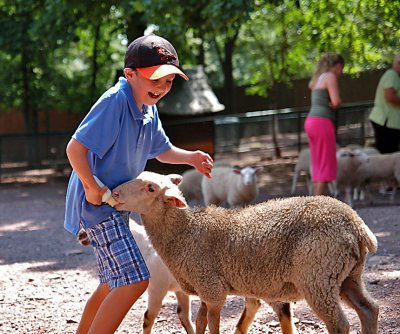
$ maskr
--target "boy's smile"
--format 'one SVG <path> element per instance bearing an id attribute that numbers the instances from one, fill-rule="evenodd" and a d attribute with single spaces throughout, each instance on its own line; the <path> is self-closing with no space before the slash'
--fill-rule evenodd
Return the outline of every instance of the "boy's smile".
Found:
<path id="1" fill-rule="evenodd" d="M 133 93 L 136 102 L 140 111 L 143 105 L 154 105 L 163 97 L 169 92 L 172 87 L 172 84 L 176 74 L 171 74 L 156 80 L 152 80 L 148 79 L 143 76 L 137 71 L 130 69 L 125 69 L 125 76 L 129 83 Z"/>

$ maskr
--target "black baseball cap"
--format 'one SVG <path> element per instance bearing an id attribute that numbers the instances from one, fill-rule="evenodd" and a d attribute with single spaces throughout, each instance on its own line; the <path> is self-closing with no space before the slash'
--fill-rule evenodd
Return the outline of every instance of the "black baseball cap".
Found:
<path id="1" fill-rule="evenodd" d="M 137 38 L 129 45 L 125 57 L 125 61 L 124 68 L 134 68 L 143 76 L 149 79 L 154 80 L 159 79 L 170 74 L 177 74 L 186 80 L 188 80 L 188 78 L 179 67 L 179 59 L 176 51 L 170 42 L 159 36 L 152 34 Z"/>

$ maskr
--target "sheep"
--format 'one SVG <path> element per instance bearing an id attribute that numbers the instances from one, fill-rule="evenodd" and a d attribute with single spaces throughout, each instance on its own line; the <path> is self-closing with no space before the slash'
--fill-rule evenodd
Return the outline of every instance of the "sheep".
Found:
<path id="1" fill-rule="evenodd" d="M 189 205 L 203 205 L 203 198 L 202 194 L 201 185 L 203 174 L 193 168 L 187 170 L 182 173 L 182 182 L 178 185 L 183 194 L 186 200 Z M 223 166 L 227 167 L 230 166 L 228 163 L 221 161 L 214 161 L 214 167 Z"/>
<path id="2" fill-rule="evenodd" d="M 382 154 L 374 147 L 370 146 L 365 146 L 361 148 L 360 149 L 360 150 L 368 155 L 369 156 L 378 155 Z M 363 200 L 365 197 L 364 191 L 362 191 L 359 189 L 360 188 L 354 187 L 353 198 L 353 200 Z"/>
<path id="3" fill-rule="evenodd" d="M 292 181 L 291 194 L 294 194 L 296 189 L 298 177 L 300 176 L 302 172 L 306 174 L 306 183 L 308 191 L 308 194 L 312 195 L 311 176 L 311 161 L 310 150 L 308 147 L 302 149 L 299 154 L 298 160 L 294 168 L 293 178 Z"/>
<path id="4" fill-rule="evenodd" d="M 369 156 L 378 155 L 382 154 L 375 148 L 373 147 L 367 147 L 367 146 L 360 149 L 361 150 Z"/>
<path id="5" fill-rule="evenodd" d="M 143 322 L 143 334 L 151 334 L 154 322 L 158 315 L 164 298 L 168 291 L 174 292 L 176 296 L 178 304 L 177 311 L 179 319 L 187 334 L 195 334 L 194 327 L 190 318 L 191 312 L 190 296 L 184 293 L 171 273 L 154 249 L 144 229 L 144 227 L 138 224 L 131 217 L 130 222 L 130 228 L 143 257 L 150 272 L 151 277 L 147 291 L 148 301 L 147 309 L 145 312 Z M 83 229 L 78 232 L 78 239 L 81 244 L 85 246 L 89 245 L 89 240 L 85 231 Z"/>
<path id="6" fill-rule="evenodd" d="M 202 203 L 203 200 L 201 188 L 201 184 L 203 176 L 203 174 L 193 168 L 194 169 L 189 169 L 182 173 L 182 182 L 178 185 L 188 203 L 195 203 L 197 204 Z"/>
<path id="7" fill-rule="evenodd" d="M 338 167 L 336 180 L 335 181 L 335 193 L 333 196 L 337 198 L 340 192 L 343 191 L 345 192 L 345 201 L 348 205 L 353 206 L 352 195 L 353 190 L 355 191 L 356 182 L 355 177 L 355 173 L 358 167 L 364 162 L 368 161 L 369 157 L 363 150 L 357 149 L 352 150 L 348 148 L 340 148 L 337 152 L 337 163 Z"/>
<path id="8" fill-rule="evenodd" d="M 220 313 L 227 295 L 242 295 L 253 301 L 260 299 L 270 304 L 278 315 L 283 334 L 297 333 L 292 319 L 291 302 L 304 298 L 311 308 L 324 322 L 330 334 L 349 333 L 349 324 L 340 305 L 340 298 L 357 311 L 361 322 L 363 334 L 377 334 L 379 307 L 366 290 L 361 276 L 368 252 L 377 252 L 377 239 L 368 227 L 353 209 L 339 200 L 325 196 L 306 196 L 271 200 L 242 208 L 229 209 L 212 206 L 204 208 L 188 208 L 186 203 L 177 185 L 182 177 L 178 175 L 162 175 L 150 172 L 143 172 L 137 178 L 112 189 L 113 198 L 119 203 L 114 207 L 118 210 L 136 211 L 141 215 L 144 227 L 155 249 L 186 293 L 199 296 L 201 304 L 196 321 L 196 334 L 204 333 L 207 324 L 211 334 L 219 334 Z M 245 321 L 252 310 L 245 309 L 234 333 L 248 333 L 248 325 Z"/>
<path id="9" fill-rule="evenodd" d="M 373 203 L 371 194 L 368 189 L 367 185 L 372 182 L 383 181 L 389 184 L 393 184 L 393 191 L 390 200 L 393 204 L 397 188 L 400 184 L 400 152 L 394 152 L 396 153 L 373 155 L 369 157 L 368 161 L 362 164 L 357 168 L 356 175 L 356 181 L 358 188 L 365 190 L 367 196 L 370 203 Z"/>
<path id="10" fill-rule="evenodd" d="M 211 174 L 212 178 L 203 177 L 201 184 L 202 193 L 205 205 L 215 204 L 217 206 L 225 203 L 230 207 L 237 207 L 246 205 L 252 202 L 257 197 L 258 193 L 257 176 L 262 171 L 263 167 L 247 167 L 240 169 L 228 166 L 215 166 L 213 169 Z"/>
<path id="11" fill-rule="evenodd" d="M 349 149 L 353 151 L 358 152 L 360 151 L 364 153 L 369 156 L 376 155 L 380 154 L 380 153 L 375 147 L 364 145 L 366 146 L 362 146 L 358 144 L 348 144 L 345 148 Z M 360 200 L 364 199 L 364 192 L 359 189 L 353 185 L 353 200 Z M 354 175 L 349 173 L 348 176 L 350 178 L 354 181 Z M 352 202 L 350 198 L 351 204 Z"/>
<path id="12" fill-rule="evenodd" d="M 294 194 L 296 189 L 298 177 L 303 173 L 305 173 L 306 179 L 306 184 L 309 196 L 313 193 L 311 178 L 312 174 L 311 155 L 309 147 L 304 148 L 300 151 L 298 160 L 294 168 L 293 176 L 292 181 L 291 194 Z M 335 193 L 334 183 L 329 181 L 328 189 L 331 194 Z"/>

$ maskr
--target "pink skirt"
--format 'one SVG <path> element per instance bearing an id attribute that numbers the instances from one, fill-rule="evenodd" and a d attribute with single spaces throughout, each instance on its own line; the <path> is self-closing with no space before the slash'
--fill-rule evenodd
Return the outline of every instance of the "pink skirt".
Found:
<path id="1" fill-rule="evenodd" d="M 337 172 L 336 143 L 335 124 L 330 120 L 325 118 L 314 116 L 308 116 L 305 121 L 304 127 L 308 137 L 311 156 L 312 182 L 328 182 L 336 180 Z"/>

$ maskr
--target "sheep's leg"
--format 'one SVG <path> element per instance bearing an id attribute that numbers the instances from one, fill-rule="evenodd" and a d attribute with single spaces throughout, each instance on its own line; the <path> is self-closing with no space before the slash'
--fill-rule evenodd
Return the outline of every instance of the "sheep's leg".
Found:
<path id="1" fill-rule="evenodd" d="M 361 280 L 355 281 L 351 278 L 347 278 L 343 283 L 341 287 L 341 296 L 346 303 L 356 311 L 359 317 L 361 322 L 362 334 L 374 334 L 378 333 L 378 322 L 379 306 L 371 299 L 369 295 L 364 288 L 364 286 Z"/>
<path id="2" fill-rule="evenodd" d="M 297 334 L 297 331 L 293 321 L 292 314 L 291 303 L 287 303 L 275 302 L 274 303 L 270 303 L 271 306 L 277 315 L 279 320 L 282 332 L 282 334 Z"/>
<path id="3" fill-rule="evenodd" d="M 334 196 L 337 192 L 336 188 L 336 184 L 333 180 L 333 182 L 329 182 L 328 184 L 328 188 L 330 195 Z"/>
<path id="4" fill-rule="evenodd" d="M 327 328 L 329 334 L 349 334 L 350 327 L 347 319 L 340 305 L 339 296 L 339 291 L 337 291 L 337 294 L 333 292 L 334 289 L 327 291 L 327 288 L 323 286 L 316 286 L 304 293 L 305 298 L 307 302 L 310 307 L 314 312 L 325 324 Z M 314 293 L 308 291 L 319 291 Z"/>
<path id="5" fill-rule="evenodd" d="M 390 198 L 390 203 L 393 204 L 394 202 L 397 189 L 398 185 L 397 182 L 394 182 L 393 186 L 393 190 Z"/>
<path id="6" fill-rule="evenodd" d="M 178 316 L 182 325 L 185 329 L 187 334 L 193 334 L 195 333 L 193 327 L 193 325 L 190 318 L 191 317 L 190 306 L 190 297 L 184 293 L 180 291 L 176 291 L 175 294 L 177 298 L 178 303 L 178 307 L 177 310 Z"/>
<path id="7" fill-rule="evenodd" d="M 351 194 L 352 190 L 352 188 L 348 186 L 349 187 L 345 187 L 345 204 L 346 202 L 349 206 L 353 207 L 353 203 Z"/>
<path id="8" fill-rule="evenodd" d="M 359 200 L 359 193 L 357 188 L 355 187 L 353 190 L 353 200 L 355 201 Z"/>
<path id="9" fill-rule="evenodd" d="M 196 321 L 196 334 L 204 334 L 207 326 L 207 307 L 205 303 L 201 301 L 200 307 L 197 314 Z"/>
<path id="10" fill-rule="evenodd" d="M 257 312 L 261 305 L 261 304 L 260 300 L 254 298 L 246 297 L 245 300 L 245 307 L 239 320 L 237 324 L 235 334 L 247 334 L 250 326 L 254 319 Z"/>
<path id="11" fill-rule="evenodd" d="M 370 206 L 371 205 L 375 204 L 373 203 L 373 199 L 369 188 L 368 185 L 364 185 L 362 188 L 364 191 L 366 197 L 369 202 Z"/>
<path id="12" fill-rule="evenodd" d="M 208 326 L 210 334 L 220 334 L 220 319 L 221 311 L 224 305 L 225 301 L 224 299 L 224 301 L 217 303 L 208 303 L 207 306 L 207 318 Z"/>
<path id="13" fill-rule="evenodd" d="M 356 187 L 354 189 L 353 196 L 353 200 L 358 201 L 360 200 L 361 201 L 365 199 L 365 194 L 363 190 Z"/>
<path id="14" fill-rule="evenodd" d="M 157 291 L 153 291 L 151 285 L 148 290 L 148 304 L 147 309 L 144 315 L 143 326 L 143 334 L 149 334 L 151 333 L 154 322 L 159 313 L 160 309 L 162 305 L 162 302 L 167 292 L 167 290 Z"/>

